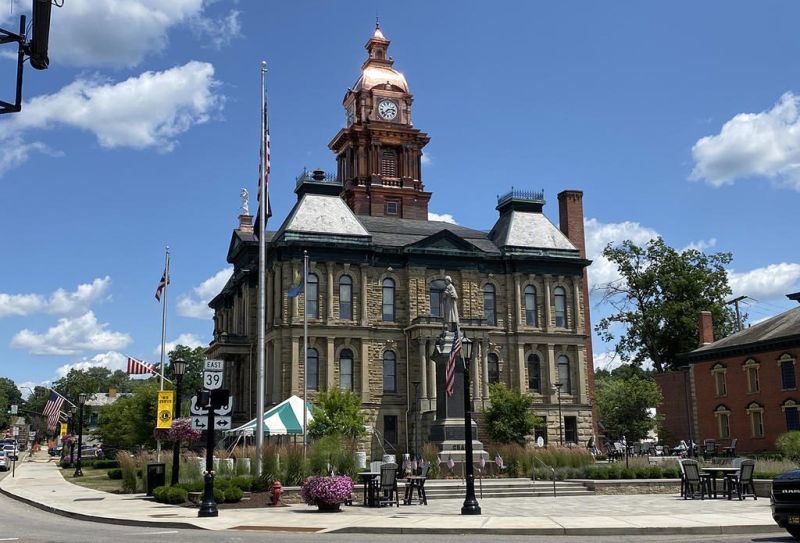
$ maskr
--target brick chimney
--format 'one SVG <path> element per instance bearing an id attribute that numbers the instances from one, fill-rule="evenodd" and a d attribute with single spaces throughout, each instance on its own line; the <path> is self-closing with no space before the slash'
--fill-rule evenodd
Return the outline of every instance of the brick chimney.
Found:
<path id="1" fill-rule="evenodd" d="M 700 347 L 714 342 L 713 321 L 711 312 L 707 311 L 701 311 L 699 315 L 699 339 Z"/>
<path id="2" fill-rule="evenodd" d="M 559 226 L 561 231 L 575 246 L 579 251 L 581 257 L 586 259 L 583 207 L 582 202 L 583 192 L 578 190 L 564 190 L 558 194 L 559 210 Z M 586 353 L 586 370 L 588 379 L 589 393 L 591 398 L 594 425 L 593 432 L 598 435 L 596 404 L 593 400 L 595 384 L 592 339 L 592 328 L 591 324 L 588 282 L 588 268 L 583 268 L 582 289 L 584 316 L 584 329 Z"/>
<path id="3" fill-rule="evenodd" d="M 109 399 L 113 399 L 116 398 L 117 394 L 117 390 L 116 387 L 109 387 L 108 392 L 108 397 Z"/>
<path id="4" fill-rule="evenodd" d="M 252 219 L 254 218 L 248 214 L 239 215 L 239 226 L 238 230 L 242 232 L 246 232 L 251 233 L 254 231 Z"/>

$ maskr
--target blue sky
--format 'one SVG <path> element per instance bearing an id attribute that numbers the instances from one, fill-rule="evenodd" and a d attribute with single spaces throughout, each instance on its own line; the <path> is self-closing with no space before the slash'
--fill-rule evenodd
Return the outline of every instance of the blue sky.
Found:
<path id="1" fill-rule="evenodd" d="M 592 284 L 614 280 L 613 269 L 597 255 L 606 243 L 662 235 L 671 246 L 734 252 L 730 278 L 736 294 L 748 295 L 751 321 L 793 307 L 784 295 L 800 289 L 796 217 L 800 201 L 800 73 L 795 69 L 800 47 L 796 31 L 800 5 L 788 2 L 418 2 L 270 2 L 211 0 L 68 0 L 53 12 L 49 70 L 38 72 L 26 66 L 24 112 L 0 117 L 0 255 L 0 373 L 24 384 L 53 380 L 75 364 L 121 367 L 125 353 L 157 361 L 162 309 L 152 296 L 162 271 L 165 245 L 173 251 L 167 340 L 205 345 L 213 329 L 205 303 L 227 279 L 226 249 L 238 214 L 240 187 L 256 192 L 259 137 L 259 62 L 267 59 L 272 143 L 271 195 L 276 219 L 283 219 L 294 201 L 294 180 L 304 167 L 333 170 L 336 162 L 326 145 L 344 123 L 341 99 L 358 74 L 377 13 L 397 68 L 406 75 L 414 96 L 414 123 L 433 138 L 426 149 L 424 181 L 433 194 L 430 209 L 467 226 L 488 230 L 496 219 L 495 196 L 513 187 L 545 190 L 547 215 L 557 223 L 556 193 L 566 188 L 583 189 Z M 0 47 L 0 99 L 11 99 L 14 47 Z M 30 3 L 0 0 L 0 26 L 16 29 L 18 14 Z M 605 366 L 612 347 L 595 340 L 596 364 Z M 593 298 L 594 319 L 607 311 Z"/>

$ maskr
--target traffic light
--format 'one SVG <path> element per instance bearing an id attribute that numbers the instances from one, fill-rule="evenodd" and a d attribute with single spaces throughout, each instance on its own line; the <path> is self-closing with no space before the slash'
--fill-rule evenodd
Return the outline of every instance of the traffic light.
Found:
<path id="1" fill-rule="evenodd" d="M 48 52 L 51 11 L 52 7 L 51 0 L 33 0 L 32 15 L 32 38 L 30 42 L 30 63 L 33 68 L 40 70 L 47 69 L 49 64 Z"/>

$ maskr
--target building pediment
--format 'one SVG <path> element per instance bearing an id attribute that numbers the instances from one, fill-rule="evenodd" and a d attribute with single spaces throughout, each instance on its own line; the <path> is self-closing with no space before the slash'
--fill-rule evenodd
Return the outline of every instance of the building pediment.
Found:
<path id="1" fill-rule="evenodd" d="M 410 252 L 484 252 L 468 241 L 458 236 L 449 230 L 445 229 L 420 240 L 416 242 L 405 246 L 405 251 Z"/>

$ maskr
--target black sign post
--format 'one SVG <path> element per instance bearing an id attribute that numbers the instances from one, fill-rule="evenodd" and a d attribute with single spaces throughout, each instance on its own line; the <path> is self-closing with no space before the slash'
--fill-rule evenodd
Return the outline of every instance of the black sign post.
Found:
<path id="1" fill-rule="evenodd" d="M 203 390 L 198 392 L 198 404 L 204 407 L 208 407 L 208 427 L 206 430 L 206 464 L 204 476 L 204 493 L 198 514 L 199 517 L 218 517 L 218 511 L 213 492 L 214 486 L 213 456 L 214 452 L 214 410 L 211 404 L 211 394 L 207 391 Z"/>

